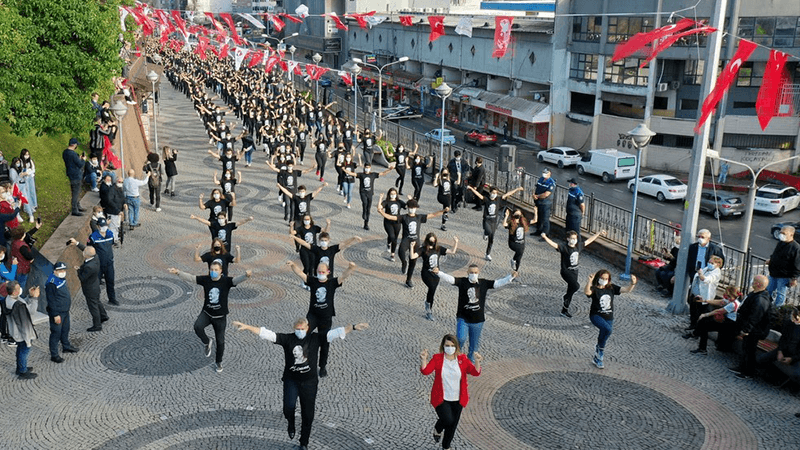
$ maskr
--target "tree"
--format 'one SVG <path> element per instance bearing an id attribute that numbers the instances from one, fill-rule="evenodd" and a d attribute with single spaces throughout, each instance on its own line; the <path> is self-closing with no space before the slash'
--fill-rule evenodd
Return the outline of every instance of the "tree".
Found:
<path id="1" fill-rule="evenodd" d="M 89 107 L 90 93 L 110 94 L 113 88 L 112 77 L 119 74 L 124 63 L 120 57 L 120 23 L 118 6 L 132 2 L 127 0 L 0 0 L 0 119 L 8 122 L 16 135 L 63 133 L 82 135 L 92 126 L 94 111 Z"/>

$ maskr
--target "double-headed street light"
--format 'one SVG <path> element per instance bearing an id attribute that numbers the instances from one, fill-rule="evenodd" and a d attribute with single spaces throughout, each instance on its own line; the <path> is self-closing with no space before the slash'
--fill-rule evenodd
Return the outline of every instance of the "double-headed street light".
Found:
<path id="1" fill-rule="evenodd" d="M 353 61 L 356 63 L 374 68 L 378 71 L 379 75 L 378 92 L 378 115 L 379 119 L 382 119 L 382 89 L 383 91 L 382 82 L 382 71 L 387 67 L 391 65 L 401 63 L 409 60 L 409 57 L 403 56 L 396 61 L 389 63 L 379 67 L 379 66 L 363 62 L 360 58 L 353 58 Z"/>
<path id="2" fill-rule="evenodd" d="M 358 128 L 357 115 L 357 104 L 358 92 L 357 79 L 359 75 L 362 71 L 362 69 L 357 62 L 353 61 L 350 70 L 353 75 L 354 97 L 354 126 L 353 141 L 355 145 L 356 139 L 356 132 Z"/>
<path id="3" fill-rule="evenodd" d="M 439 86 L 435 88 L 435 92 L 442 98 L 441 124 L 440 135 L 440 158 L 439 171 L 441 171 L 443 167 L 443 151 L 444 147 L 445 125 L 445 104 L 446 98 L 452 94 L 453 90 L 451 87 L 444 82 L 442 82 Z"/>
<path id="4" fill-rule="evenodd" d="M 635 175 L 633 187 L 633 195 L 629 233 L 625 268 L 625 272 L 619 276 L 621 280 L 631 280 L 631 262 L 634 243 L 634 236 L 636 217 L 638 190 L 641 162 L 642 149 L 648 145 L 652 138 L 656 134 L 649 129 L 646 124 L 642 123 L 627 133 L 632 138 L 632 142 L 637 151 L 637 157 Z"/>
<path id="5" fill-rule="evenodd" d="M 128 110 L 128 106 L 121 101 L 117 100 L 111 108 L 111 110 L 118 119 L 119 127 L 120 158 L 121 165 L 122 177 L 124 178 L 125 174 L 124 161 L 124 150 L 123 145 L 124 141 L 123 124 L 123 120 Z"/>
<path id="6" fill-rule="evenodd" d="M 157 124 L 157 120 L 156 91 L 155 84 L 159 77 L 157 73 L 152 69 L 145 77 L 150 81 L 152 85 L 153 103 L 153 116 L 155 143 L 155 148 L 157 153 L 159 147 L 158 143 Z"/>
<path id="7" fill-rule="evenodd" d="M 322 57 L 319 53 L 315 53 L 312 57 L 313 62 L 317 65 L 321 62 L 323 58 Z M 315 79 L 315 100 L 319 101 L 319 79 Z"/>

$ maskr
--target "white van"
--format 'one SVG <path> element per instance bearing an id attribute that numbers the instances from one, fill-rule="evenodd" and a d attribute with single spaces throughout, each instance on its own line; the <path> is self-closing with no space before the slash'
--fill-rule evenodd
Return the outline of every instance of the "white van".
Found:
<path id="1" fill-rule="evenodd" d="M 601 176 L 604 182 L 609 183 L 618 180 L 622 180 L 634 178 L 636 169 L 637 159 L 635 155 L 619 151 L 615 149 L 595 149 L 588 152 L 577 164 L 577 172 L 581 175 L 588 173 Z"/>

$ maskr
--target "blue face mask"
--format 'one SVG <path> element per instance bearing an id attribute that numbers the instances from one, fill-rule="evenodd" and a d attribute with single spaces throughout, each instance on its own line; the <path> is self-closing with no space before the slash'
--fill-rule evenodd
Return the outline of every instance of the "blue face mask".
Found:
<path id="1" fill-rule="evenodd" d="M 304 339 L 306 336 L 307 332 L 304 330 L 295 329 L 294 332 L 295 334 L 298 339 Z"/>
<path id="2" fill-rule="evenodd" d="M 215 279 L 219 277 L 220 276 L 220 272 L 214 271 L 210 271 L 210 277 Z"/>

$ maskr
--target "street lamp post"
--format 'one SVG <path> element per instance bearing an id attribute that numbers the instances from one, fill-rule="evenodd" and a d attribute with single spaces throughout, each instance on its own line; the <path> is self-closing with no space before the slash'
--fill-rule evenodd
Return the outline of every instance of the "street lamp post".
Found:
<path id="1" fill-rule="evenodd" d="M 124 118 L 127 113 L 127 105 L 122 102 L 117 100 L 112 107 L 111 110 L 118 119 L 119 127 L 120 158 L 121 165 L 122 177 L 126 176 L 125 175 L 124 160 L 124 138 L 123 125 L 122 123 Z"/>
<path id="2" fill-rule="evenodd" d="M 445 104 L 446 98 L 452 94 L 453 89 L 443 81 L 439 86 L 435 88 L 436 93 L 442 98 L 441 126 L 440 133 L 440 153 L 439 170 L 441 171 L 443 167 L 443 157 L 444 141 L 445 119 Z"/>
<path id="3" fill-rule="evenodd" d="M 322 57 L 319 53 L 315 53 L 312 57 L 313 62 L 317 65 L 322 61 Z M 319 101 L 319 79 L 315 80 L 315 100 Z"/>
<path id="4" fill-rule="evenodd" d="M 270 38 L 276 40 L 276 51 L 280 52 L 286 50 L 285 48 L 284 41 L 288 39 L 299 35 L 298 31 L 293 33 L 279 40 L 267 34 L 262 34 L 262 37 Z M 292 61 L 294 52 L 290 48 L 290 53 L 292 53 Z M 288 79 L 288 73 L 287 76 Z M 293 74 L 292 77 L 293 80 Z"/>
<path id="5" fill-rule="evenodd" d="M 294 55 L 297 49 L 294 45 L 293 45 L 289 47 L 288 51 L 290 52 L 291 56 L 291 61 L 294 62 Z M 290 75 L 292 83 L 292 89 L 294 89 L 294 75 L 292 72 Z"/>
<path id="6" fill-rule="evenodd" d="M 156 91 L 155 84 L 159 77 L 155 71 L 151 70 L 145 77 L 150 81 L 152 85 L 153 101 L 153 116 L 155 144 L 156 153 L 159 147 L 158 143 L 157 124 L 157 120 Z"/>
<path id="7" fill-rule="evenodd" d="M 631 280 L 631 264 L 633 248 L 637 206 L 638 190 L 641 162 L 642 149 L 647 146 L 652 138 L 656 134 L 649 129 L 646 124 L 642 123 L 628 133 L 632 139 L 634 147 L 637 149 L 637 155 L 636 168 L 633 187 L 633 195 L 629 233 L 625 268 L 625 272 L 619 276 L 621 280 Z"/>
<path id="8" fill-rule="evenodd" d="M 356 133 L 358 128 L 357 117 L 357 104 L 358 92 L 357 79 L 362 70 L 358 64 L 354 62 L 352 65 L 350 70 L 353 75 L 354 95 L 354 127 L 353 140 L 354 146 L 356 141 Z"/>
<path id="9" fill-rule="evenodd" d="M 379 67 L 376 65 L 365 63 L 359 58 L 353 58 L 353 62 L 375 68 L 379 72 L 378 95 L 378 118 L 382 120 L 382 89 L 383 91 L 382 82 L 382 71 L 387 67 L 391 65 L 404 62 L 409 60 L 409 57 L 403 56 L 396 61 L 389 63 Z"/>

